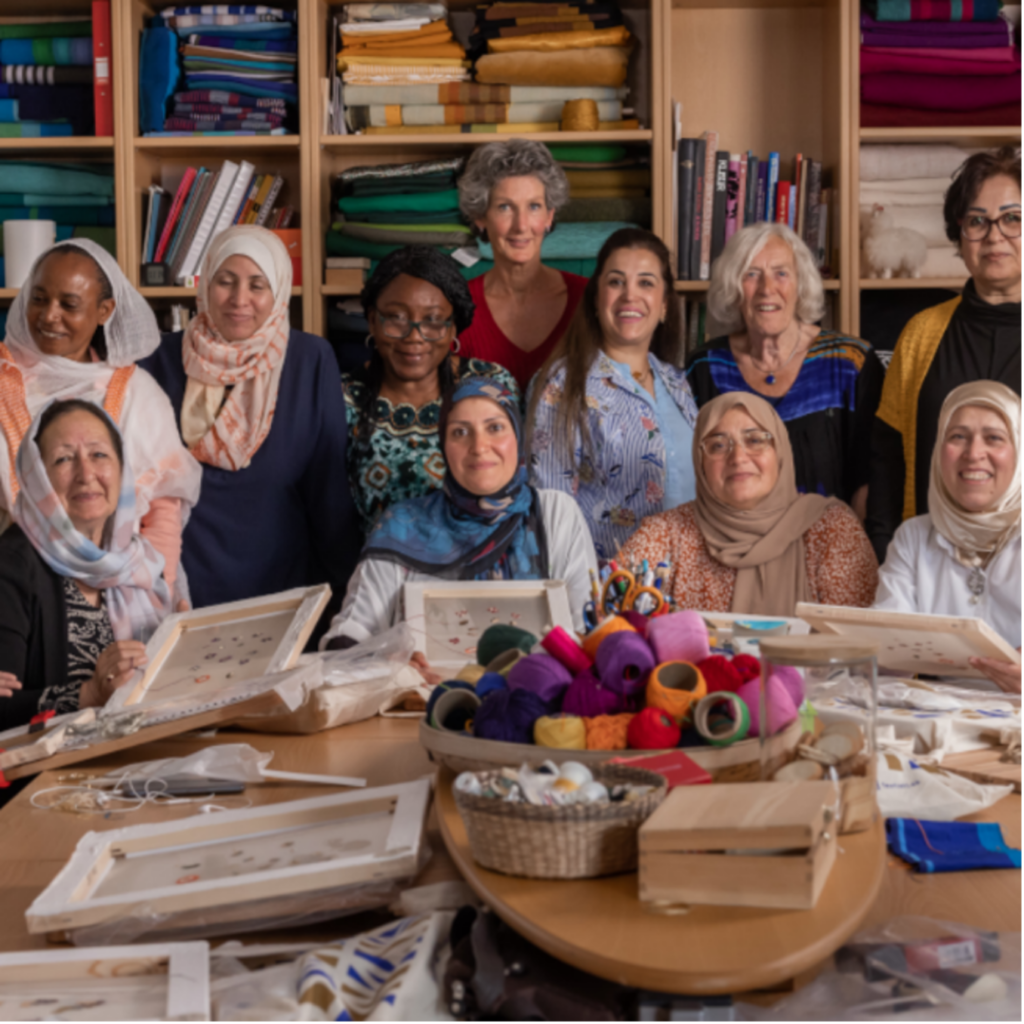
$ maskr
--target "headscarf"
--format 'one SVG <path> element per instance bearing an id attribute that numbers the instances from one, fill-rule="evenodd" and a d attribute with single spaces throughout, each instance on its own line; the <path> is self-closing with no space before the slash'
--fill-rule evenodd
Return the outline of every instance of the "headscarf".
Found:
<path id="1" fill-rule="evenodd" d="M 188 379 L 181 414 L 182 434 L 193 455 L 201 462 L 233 471 L 247 467 L 271 429 L 290 331 L 289 308 L 292 283 L 292 264 L 286 248 L 277 236 L 263 227 L 245 225 L 228 228 L 212 241 L 203 262 L 197 293 L 197 316 L 191 319 L 183 339 L 183 363 Z M 275 302 L 266 321 L 250 338 L 230 343 L 219 334 L 208 311 L 210 291 L 215 274 L 230 256 L 248 256 L 260 269 L 271 287 Z M 228 386 L 233 388 L 226 402 L 222 399 Z"/>
<path id="2" fill-rule="evenodd" d="M 496 403 L 510 418 L 517 442 L 518 464 L 510 483 L 494 494 L 478 497 L 460 485 L 448 467 L 441 489 L 421 498 L 406 500 L 384 511 L 370 535 L 361 557 L 387 560 L 436 577 L 458 580 L 501 578 L 520 579 L 542 579 L 547 577 L 548 563 L 545 538 L 534 489 L 528 485 L 521 422 L 516 396 L 499 382 L 488 378 L 468 377 L 459 383 L 443 406 L 439 428 L 443 453 L 448 416 L 458 403 L 468 398 L 486 398 Z"/>
<path id="3" fill-rule="evenodd" d="M 12 515 L 42 558 L 58 575 L 79 580 L 89 586 L 106 592 L 107 609 L 115 639 L 147 641 L 171 610 L 171 594 L 163 577 L 164 559 L 145 539 L 133 531 L 136 518 L 134 476 L 126 457 L 121 470 L 121 483 L 117 507 L 105 529 L 103 547 L 99 547 L 76 529 L 52 486 L 37 440 L 42 411 L 35 419 L 18 452 L 16 464 L 20 488 Z M 99 405 L 95 410 L 115 434 L 120 431 Z"/>
<path id="4" fill-rule="evenodd" d="M 1021 513 L 1021 399 L 1008 387 L 995 381 L 981 380 L 959 386 L 947 396 L 940 413 L 937 437 L 931 463 L 928 500 L 929 514 L 938 532 L 952 544 L 957 560 L 967 568 L 983 567 L 1020 531 Z M 1017 455 L 1013 477 L 1007 490 L 990 509 L 980 512 L 967 512 L 948 491 L 941 472 L 941 451 L 949 424 L 958 410 L 968 405 L 983 407 L 997 412 L 1006 423 Z"/>
<path id="5" fill-rule="evenodd" d="M 696 518 L 707 547 L 714 560 L 737 570 L 731 611 L 753 614 L 792 615 L 797 602 L 813 599 L 807 574 L 803 535 L 838 499 L 797 492 L 793 455 L 786 425 L 767 401 L 746 391 L 722 394 L 700 408 L 692 448 L 697 483 Z M 759 426 L 773 435 L 779 474 L 773 489 L 752 510 L 739 510 L 720 501 L 712 493 L 705 474 L 700 443 L 732 408 L 740 405 Z"/>

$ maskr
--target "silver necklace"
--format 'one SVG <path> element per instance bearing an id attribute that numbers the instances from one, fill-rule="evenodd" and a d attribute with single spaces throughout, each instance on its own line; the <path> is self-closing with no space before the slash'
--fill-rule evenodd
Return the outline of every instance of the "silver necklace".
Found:
<path id="1" fill-rule="evenodd" d="M 969 600 L 970 604 L 975 605 L 979 603 L 984 592 L 985 586 L 985 576 L 980 566 L 974 566 L 969 575 L 967 581 L 968 588 L 972 596 Z"/>

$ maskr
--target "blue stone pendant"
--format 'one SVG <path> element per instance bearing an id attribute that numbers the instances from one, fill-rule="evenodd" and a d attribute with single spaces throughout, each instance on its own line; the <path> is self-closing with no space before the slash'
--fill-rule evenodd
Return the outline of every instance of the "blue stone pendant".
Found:
<path id="1" fill-rule="evenodd" d="M 770 385 L 774 385 L 776 379 L 774 374 L 770 374 L 766 376 L 766 384 Z"/>

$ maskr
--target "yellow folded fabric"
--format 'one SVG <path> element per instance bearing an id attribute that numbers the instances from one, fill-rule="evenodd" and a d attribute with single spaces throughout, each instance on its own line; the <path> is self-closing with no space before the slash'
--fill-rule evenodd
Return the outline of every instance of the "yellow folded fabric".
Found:
<path id="1" fill-rule="evenodd" d="M 605 189 L 623 187 L 649 187 L 651 183 L 651 175 L 650 170 L 645 168 L 633 169 L 620 169 L 588 171 L 584 170 L 569 170 L 565 172 L 573 192 L 578 188 L 589 189 L 601 188 Z"/>
<path id="2" fill-rule="evenodd" d="M 619 198 L 645 198 L 648 190 L 643 188 L 625 187 L 618 187 L 596 188 L 570 187 L 570 199 L 594 198 L 608 199 Z"/>
<path id="3" fill-rule="evenodd" d="M 476 78 L 479 83 L 539 86 L 622 86 L 626 81 L 630 48 L 603 46 L 597 48 L 551 53 L 525 51 L 484 55 L 475 62 Z"/>
<path id="4" fill-rule="evenodd" d="M 387 135 L 404 134 L 485 134 L 490 133 L 515 135 L 544 132 L 548 133 L 561 131 L 559 122 L 538 122 L 532 123 L 481 124 L 465 125 L 448 124 L 444 125 L 416 126 L 372 127 L 361 129 L 362 133 Z M 599 131 L 638 130 L 639 122 L 635 119 L 599 123 Z M 565 132 L 566 139 L 571 139 L 574 133 Z M 637 190 L 639 198 L 644 195 L 644 190 Z M 622 195 L 619 191 L 616 196 Z"/>
<path id="5" fill-rule="evenodd" d="M 419 29 L 402 32 L 388 33 L 347 34 L 342 31 L 341 38 L 344 45 L 350 45 L 357 42 L 362 43 L 382 45 L 386 42 L 393 43 L 412 40 L 433 39 L 437 37 L 444 39 L 452 39 L 452 33 L 446 22 L 439 20 L 428 24 Z"/>
<path id="6" fill-rule="evenodd" d="M 465 60 L 465 50 L 456 43 L 443 43 L 435 46 L 424 46 L 402 50 L 396 50 L 384 52 L 359 48 L 345 48 L 339 55 L 339 60 L 365 58 L 373 62 L 378 62 L 384 59 L 405 59 L 412 63 L 424 63 L 426 58 L 435 59 L 451 59 L 457 62 Z"/>
<path id="7" fill-rule="evenodd" d="M 339 70 L 343 70 L 348 66 L 358 66 L 411 67 L 442 67 L 469 68 L 473 65 L 463 57 L 459 59 L 448 57 L 443 57 L 424 59 L 404 56 L 400 57 L 339 54 L 337 61 Z"/>
<path id="8" fill-rule="evenodd" d="M 488 53 L 504 53 L 520 51 L 554 52 L 575 49 L 583 49 L 624 46 L 631 39 L 629 31 L 623 24 L 612 28 L 573 32 L 543 33 L 517 37 L 497 38 L 488 40 Z"/>

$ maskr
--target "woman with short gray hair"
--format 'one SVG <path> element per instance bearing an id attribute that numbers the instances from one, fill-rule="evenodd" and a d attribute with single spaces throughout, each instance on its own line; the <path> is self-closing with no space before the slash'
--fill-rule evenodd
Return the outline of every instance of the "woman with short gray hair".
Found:
<path id="1" fill-rule="evenodd" d="M 552 229 L 557 211 L 569 201 L 569 185 L 565 175 L 543 143 L 519 138 L 483 145 L 473 153 L 459 182 L 460 208 L 481 239 L 493 248 L 493 267 L 470 282 L 470 293 L 477 310 L 471 327 L 460 334 L 461 356 L 499 364 L 509 370 L 523 390 L 566 332 L 588 280 L 544 265 L 541 260 L 542 241 Z"/>
<path id="2" fill-rule="evenodd" d="M 736 231 L 713 266 L 708 299 L 709 316 L 727 332 L 691 354 L 686 364 L 689 382 L 699 407 L 725 392 L 750 392 L 768 400 L 786 424 L 793 449 L 798 490 L 835 497 L 850 504 L 863 521 L 866 511 L 871 426 L 880 397 L 884 370 L 869 342 L 818 327 L 825 308 L 823 285 L 810 250 L 794 231 L 780 223 L 763 222 Z"/>

